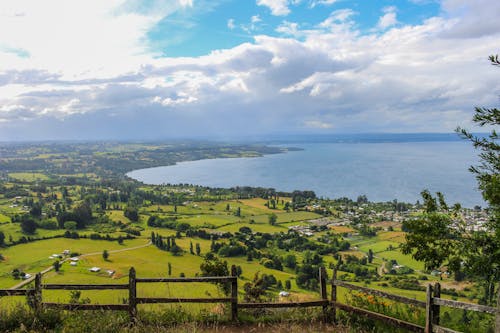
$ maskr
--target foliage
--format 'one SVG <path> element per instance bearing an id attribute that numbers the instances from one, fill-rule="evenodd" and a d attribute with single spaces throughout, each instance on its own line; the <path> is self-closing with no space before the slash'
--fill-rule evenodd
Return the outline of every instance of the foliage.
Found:
<path id="1" fill-rule="evenodd" d="M 375 312 L 377 312 L 391 317 L 418 324 L 423 326 L 425 319 L 425 309 L 397 302 L 390 301 L 380 297 L 378 297 L 361 292 L 354 291 L 346 296 L 348 304 Z M 386 331 L 389 327 L 385 327 L 382 331 Z"/>
<path id="2" fill-rule="evenodd" d="M 124 216 L 126 217 L 133 222 L 137 222 L 139 220 L 139 216 L 138 209 L 135 207 L 127 206 L 124 211 Z"/>
<path id="3" fill-rule="evenodd" d="M 37 225 L 35 221 L 30 217 L 26 215 L 23 218 L 20 225 L 23 232 L 23 233 L 30 234 L 34 234 L 37 228 Z"/>
<path id="4" fill-rule="evenodd" d="M 435 198 L 425 189 L 422 193 L 425 206 L 425 212 L 417 218 L 407 220 L 402 224 L 407 232 L 405 236 L 406 242 L 401 245 L 401 249 L 404 254 L 411 254 L 416 260 L 423 261 L 427 270 L 429 270 L 440 267 L 446 260 L 455 261 L 460 254 L 458 250 L 461 243 L 460 231 L 453 227 L 454 223 L 450 215 L 446 212 L 440 209 Z"/>
<path id="5" fill-rule="evenodd" d="M 244 284 L 243 289 L 245 293 L 244 296 L 244 301 L 251 303 L 258 303 L 263 301 L 263 298 L 266 294 L 266 287 L 265 282 L 262 276 L 259 276 L 258 271 L 254 276 L 252 282 L 248 282 Z"/>
<path id="6" fill-rule="evenodd" d="M 271 213 L 268 217 L 268 221 L 270 225 L 275 225 L 277 221 L 277 215 L 275 213 Z"/>
<path id="7" fill-rule="evenodd" d="M 212 255 L 206 255 L 204 262 L 200 263 L 201 276 L 229 276 L 229 271 L 227 261 L 222 261 L 214 256 Z M 230 284 L 223 282 L 217 283 L 221 290 L 227 295 L 229 295 L 230 289 Z"/>
<path id="8" fill-rule="evenodd" d="M 402 247 L 403 253 L 412 254 L 415 259 L 424 261 L 427 269 L 436 268 L 445 262 L 454 273 L 457 279 L 463 279 L 462 271 L 482 282 L 485 291 L 482 303 L 494 303 L 494 283 L 500 279 L 500 147 L 498 134 L 495 127 L 500 125 L 500 110 L 495 108 L 486 108 L 476 107 L 473 120 L 477 125 L 491 127 L 491 133 L 485 137 L 475 135 L 465 129 L 458 127 L 457 131 L 462 137 L 471 141 L 474 147 L 480 151 L 480 165 L 472 166 L 469 170 L 475 174 L 484 198 L 489 204 L 491 212 L 491 219 L 485 226 L 484 230 L 476 231 L 467 229 L 445 203 L 442 195 L 438 193 L 438 200 L 430 195 L 428 191 L 422 192 L 425 206 L 425 211 L 419 219 L 406 221 L 404 227 L 409 232 L 406 236 L 406 243 Z M 498 57 L 491 56 L 490 60 L 493 65 L 499 66 Z"/>

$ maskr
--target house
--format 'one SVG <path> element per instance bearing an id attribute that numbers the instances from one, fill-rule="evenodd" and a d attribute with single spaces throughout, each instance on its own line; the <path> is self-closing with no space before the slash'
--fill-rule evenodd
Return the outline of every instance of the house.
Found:
<path id="1" fill-rule="evenodd" d="M 75 262 L 79 261 L 79 258 L 78 257 L 73 257 L 69 259 L 73 262 Z"/>
<path id="2" fill-rule="evenodd" d="M 285 291 L 280 291 L 279 294 L 280 297 L 287 297 L 291 294 L 289 292 Z"/>
<path id="3" fill-rule="evenodd" d="M 63 255 L 67 255 L 66 256 L 70 254 L 70 250 L 64 250 L 63 253 Z"/>
<path id="4" fill-rule="evenodd" d="M 32 275 L 28 273 L 27 273 L 24 275 L 20 277 L 24 280 L 28 279 L 32 277 Z"/>
<path id="5" fill-rule="evenodd" d="M 89 271 L 94 272 L 98 272 L 102 269 L 98 267 L 93 267 L 89 269 Z"/>
<path id="6" fill-rule="evenodd" d="M 69 264 L 72 266 L 77 266 L 77 262 L 75 261 L 73 261 Z"/>

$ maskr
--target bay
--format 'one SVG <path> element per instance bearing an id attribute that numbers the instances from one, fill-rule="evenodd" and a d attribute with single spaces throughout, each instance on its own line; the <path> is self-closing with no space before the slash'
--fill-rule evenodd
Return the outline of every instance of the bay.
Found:
<path id="1" fill-rule="evenodd" d="M 175 165 L 137 170 L 127 173 L 130 177 L 148 184 L 175 184 L 184 183 L 215 187 L 254 186 L 274 188 L 279 191 L 312 190 L 319 196 L 332 198 L 347 197 L 354 199 L 363 194 L 371 201 L 390 201 L 395 200 L 413 203 L 420 199 L 420 192 L 425 189 L 435 192 L 439 191 L 444 194 L 449 204 L 460 203 L 466 207 L 485 204 L 477 187 L 476 179 L 468 170 L 469 166 L 478 163 L 477 153 L 467 142 L 459 141 L 449 142 L 424 142 L 338 143 L 295 143 L 290 145 L 304 150 L 253 158 L 224 158 L 182 162 Z"/>

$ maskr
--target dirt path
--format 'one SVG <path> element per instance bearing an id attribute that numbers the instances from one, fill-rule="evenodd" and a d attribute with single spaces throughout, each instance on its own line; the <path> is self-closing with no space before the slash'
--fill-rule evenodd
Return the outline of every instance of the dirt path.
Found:
<path id="1" fill-rule="evenodd" d="M 116 253 L 134 250 L 150 246 L 153 243 L 149 240 L 147 244 L 123 249 L 115 250 L 111 250 L 107 252 L 111 253 Z M 33 275 L 33 276 L 15 285 L 10 288 L 8 288 L 12 290 L 21 288 L 30 283 L 35 279 L 36 274 Z M 79 258 L 102 254 L 102 252 L 92 252 L 94 253 L 89 253 L 80 255 L 78 256 Z M 39 272 L 43 275 L 52 270 L 54 266 L 50 266 L 45 269 Z M 69 260 L 69 258 L 67 258 L 63 260 L 62 259 L 61 264 Z"/>

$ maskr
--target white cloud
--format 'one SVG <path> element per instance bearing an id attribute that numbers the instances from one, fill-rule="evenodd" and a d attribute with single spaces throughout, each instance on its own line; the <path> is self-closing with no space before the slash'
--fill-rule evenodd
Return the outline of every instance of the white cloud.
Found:
<path id="1" fill-rule="evenodd" d="M 235 27 L 235 23 L 234 18 L 233 20 L 232 18 L 228 20 L 227 23 L 227 27 L 231 30 L 233 30 Z"/>
<path id="2" fill-rule="evenodd" d="M 319 5 L 328 6 L 332 5 L 338 2 L 338 0 L 312 0 L 310 3 L 310 7 L 313 8 Z"/>
<path id="3" fill-rule="evenodd" d="M 251 22 L 253 23 L 257 23 L 262 21 L 262 20 L 259 15 L 255 15 L 251 17 Z"/>
<path id="4" fill-rule="evenodd" d="M 351 9 L 342 9 L 338 10 L 335 10 L 335 11 L 331 13 L 329 17 L 319 24 L 320 27 L 325 28 L 331 27 L 337 24 L 342 24 L 349 21 L 355 14 L 356 16 L 356 12 Z"/>
<path id="5" fill-rule="evenodd" d="M 184 7 L 193 7 L 193 0 L 179 0 L 180 5 Z"/>
<path id="6" fill-rule="evenodd" d="M 289 14 L 291 12 L 288 6 L 290 1 L 286 0 L 257 0 L 257 5 L 262 6 L 264 6 L 268 7 L 271 11 L 272 15 L 279 16 L 285 16 Z"/>
<path id="7" fill-rule="evenodd" d="M 333 128 L 333 125 L 329 123 L 324 122 L 317 120 L 309 120 L 304 122 L 305 127 L 319 129 L 329 129 Z"/>
<path id="8" fill-rule="evenodd" d="M 383 8 L 384 15 L 380 17 L 377 26 L 379 29 L 384 30 L 397 24 L 398 23 L 396 11 L 396 7 L 392 6 L 387 7 Z"/>
<path id="9" fill-rule="evenodd" d="M 203 57 L 170 58 L 154 57 L 144 51 L 143 39 L 148 29 L 163 16 L 155 12 L 142 15 L 123 7 L 126 1 L 86 1 L 75 8 L 68 6 L 58 13 L 49 6 L 20 0 L 11 2 L 12 7 L 0 5 L 0 44 L 29 52 L 28 60 L 13 52 L 0 51 L 0 139 L 76 138 L 83 133 L 89 138 L 140 136 L 148 137 L 261 133 L 309 131 L 378 132 L 452 131 L 457 125 L 468 125 L 474 106 L 496 106 L 500 92 L 499 69 L 491 67 L 486 59 L 489 54 L 497 52 L 500 29 L 490 30 L 499 21 L 484 9 L 464 1 L 444 1 L 442 16 L 431 18 L 418 25 L 391 25 L 391 29 L 361 34 L 351 20 L 355 12 L 347 9 L 335 11 L 317 27 L 284 21 L 276 30 L 289 38 L 256 36 L 253 43 L 245 43 L 229 49 L 215 51 Z M 181 9 L 179 2 L 176 7 L 162 8 L 163 14 Z M 500 5 L 490 5 L 490 11 L 500 10 Z M 386 8 L 385 14 L 396 12 L 394 8 Z M 6 33 L 19 28 L 19 35 Z M 62 16 L 66 29 L 61 32 Z M 474 15 L 483 15 L 483 20 L 477 20 Z M 40 24 L 39 32 L 32 30 Z"/>
<path id="10" fill-rule="evenodd" d="M 299 26 L 297 23 L 293 22 L 283 21 L 281 25 L 276 28 L 276 31 L 282 34 L 296 37 L 303 36 L 303 32 L 299 30 Z"/>

